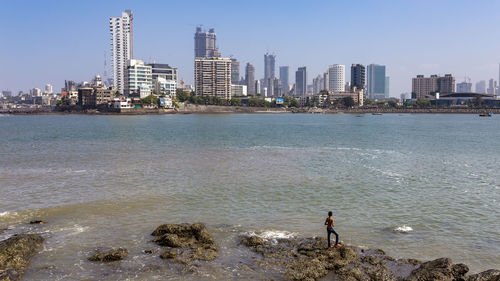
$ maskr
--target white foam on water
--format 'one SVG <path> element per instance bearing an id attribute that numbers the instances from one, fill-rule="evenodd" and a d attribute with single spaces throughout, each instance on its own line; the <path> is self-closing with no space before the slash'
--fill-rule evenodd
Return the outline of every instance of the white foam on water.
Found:
<path id="1" fill-rule="evenodd" d="M 6 211 L 4 212 L 0 212 L 0 217 L 8 217 L 17 216 L 17 212 L 10 211 Z"/>
<path id="2" fill-rule="evenodd" d="M 285 231 L 270 230 L 266 230 L 264 231 L 257 232 L 251 231 L 246 233 L 246 235 L 251 236 L 255 236 L 265 239 L 263 240 L 278 239 L 287 239 L 296 237 L 297 233 Z"/>
<path id="3" fill-rule="evenodd" d="M 410 226 L 402 225 L 403 226 L 399 226 L 393 229 L 393 231 L 398 232 L 407 233 L 413 231 L 413 230 Z"/>

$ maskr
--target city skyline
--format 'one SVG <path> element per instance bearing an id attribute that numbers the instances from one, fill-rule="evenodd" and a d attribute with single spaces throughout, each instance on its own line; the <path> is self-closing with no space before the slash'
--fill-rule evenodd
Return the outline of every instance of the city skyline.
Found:
<path id="1" fill-rule="evenodd" d="M 214 28 L 217 34 L 217 46 L 224 57 L 234 56 L 243 66 L 250 62 L 255 66 L 255 79 L 264 78 L 263 54 L 267 52 L 276 54 L 276 68 L 287 66 L 294 71 L 303 65 L 307 67 L 309 86 L 318 74 L 322 74 L 329 65 L 338 64 L 349 66 L 356 63 L 365 65 L 378 64 L 387 66 L 387 76 L 391 77 L 391 97 L 398 97 L 400 93 L 411 92 L 411 79 L 420 74 L 424 75 L 453 73 L 459 84 L 467 75 L 474 82 L 498 78 L 498 65 L 499 57 L 491 40 L 479 41 L 487 51 L 471 52 L 471 43 L 460 41 L 459 34 L 476 29 L 479 34 L 494 32 L 492 20 L 471 16 L 482 9 L 500 7 L 497 3 L 454 1 L 451 6 L 444 3 L 432 3 L 436 10 L 423 14 L 424 10 L 414 4 L 394 2 L 389 10 L 389 2 L 377 3 L 381 15 L 375 15 L 369 12 L 375 3 L 364 2 L 355 4 L 319 2 L 324 11 L 313 10 L 314 6 L 297 2 L 285 8 L 293 15 L 302 12 L 310 17 L 316 13 L 326 15 L 336 8 L 345 10 L 356 9 L 359 13 L 355 15 L 339 15 L 346 25 L 339 25 L 334 32 L 345 37 L 345 42 L 324 46 L 330 40 L 317 37 L 327 28 L 320 17 L 311 17 L 311 21 L 299 25 L 290 20 L 281 22 L 283 16 L 265 12 L 259 17 L 270 17 L 274 25 L 272 29 L 265 29 L 258 21 L 250 26 L 242 21 L 231 22 L 237 16 L 230 14 L 225 18 L 220 17 L 225 13 L 240 11 L 245 14 L 257 8 L 242 9 L 242 5 L 218 5 L 223 8 L 204 7 L 203 12 L 188 9 L 192 5 L 180 3 L 168 3 L 169 7 L 193 13 L 192 17 L 175 17 L 180 23 L 173 28 L 162 30 L 158 17 L 167 5 L 160 2 L 150 1 L 159 5 L 147 5 L 127 1 L 99 3 L 99 9 L 95 9 L 95 1 L 84 2 L 79 7 L 79 12 L 87 21 L 68 21 L 74 10 L 69 4 L 49 1 L 40 4 L 31 0 L 5 4 L 0 22 L 2 33 L 7 39 L 0 45 L 3 61 L 9 68 L 0 70 L 0 90 L 9 90 L 14 94 L 51 83 L 57 93 L 64 85 L 64 80 L 90 81 L 95 74 L 104 75 L 104 65 L 103 52 L 107 57 L 107 75 L 111 77 L 111 56 L 108 23 L 110 17 L 117 16 L 129 8 L 134 13 L 134 58 L 146 61 L 167 63 L 179 69 L 179 79 L 194 85 L 193 68 L 193 30 L 202 23 L 205 29 Z M 443 44 L 453 45 L 453 49 L 440 47 L 435 40 L 439 35 L 421 31 L 433 25 L 448 33 Z M 370 34 L 371 29 L 391 26 L 388 19 L 381 17 L 396 11 L 400 13 L 390 18 L 401 26 L 379 31 L 380 38 Z M 436 13 L 443 12 L 445 8 L 455 17 L 463 15 L 461 22 L 443 23 L 450 15 L 442 13 L 439 21 L 431 17 Z M 304 42 L 298 42 L 289 36 L 294 32 L 304 33 Z M 353 31 L 362 31 L 363 37 L 353 42 Z M 346 71 L 345 81 L 350 81 L 350 72 Z M 347 24 L 356 19 L 362 22 L 352 25 Z M 423 38 L 430 40 L 427 44 L 419 43 Z M 271 6 L 278 6 L 283 1 L 278 1 Z M 423 24 L 416 19 L 428 19 Z M 222 4 L 229 4 L 229 1 L 217 1 Z M 262 2 L 256 1 L 253 5 L 257 6 Z M 46 44 L 34 44 L 37 40 Z M 171 36 L 157 36 L 167 33 Z M 158 6 L 154 10 L 148 6 Z M 370 21 L 376 21 L 373 27 Z M 277 30 L 283 31 L 277 35 Z"/>

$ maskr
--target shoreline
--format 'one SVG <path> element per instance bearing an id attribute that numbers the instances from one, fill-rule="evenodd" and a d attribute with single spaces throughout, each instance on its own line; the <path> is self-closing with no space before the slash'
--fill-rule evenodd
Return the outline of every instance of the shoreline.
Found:
<path id="1" fill-rule="evenodd" d="M 257 107 L 235 106 L 196 105 L 190 104 L 186 104 L 177 109 L 159 109 L 141 108 L 129 109 L 119 112 L 111 110 L 107 111 L 100 111 L 95 109 L 68 111 L 59 111 L 55 109 L 24 109 L 0 110 L 0 114 L 13 115 L 68 115 L 72 114 L 83 115 L 155 115 L 178 114 L 288 114 L 292 113 L 313 114 L 405 114 L 480 114 L 488 112 L 495 114 L 500 114 L 500 108 L 425 108 L 421 109 L 413 108 L 362 108 L 340 109 L 292 108 L 275 108 Z"/>
<path id="2" fill-rule="evenodd" d="M 490 269 L 479 272 L 471 272 L 466 264 L 452 262 L 451 258 L 443 257 L 423 261 L 408 257 L 395 258 L 389 255 L 382 249 L 370 248 L 342 243 L 342 247 L 328 249 L 326 237 L 270 237 L 266 235 L 254 233 L 237 233 L 232 239 L 236 240 L 231 247 L 236 247 L 253 257 L 248 260 L 237 255 L 232 258 L 235 264 L 247 264 L 240 270 L 245 274 L 254 274 L 252 278 L 259 276 L 276 280 L 394 280 L 414 281 L 427 280 L 453 281 L 457 280 L 470 281 L 496 281 L 500 276 L 500 270 Z M 84 246 L 81 250 L 85 254 L 79 258 L 88 266 L 87 271 L 100 275 L 103 271 L 93 272 L 93 265 L 99 267 L 100 262 L 116 264 L 105 271 L 106 275 L 112 277 L 120 273 L 116 271 L 122 261 L 128 264 L 126 273 L 137 277 L 144 273 L 149 272 L 162 276 L 165 270 L 183 278 L 195 278 L 201 272 L 210 271 L 212 266 L 218 266 L 221 253 L 225 238 L 213 235 L 215 231 L 202 223 L 187 223 L 173 224 L 167 223 L 156 227 L 152 226 L 149 233 L 138 234 L 147 235 L 148 239 L 131 247 L 123 247 L 124 240 L 118 245 L 96 244 L 93 250 Z M 0 241 L 0 248 L 6 251 L 0 254 L 0 280 L 20 280 L 27 269 L 32 274 L 47 274 L 55 271 L 61 274 L 70 273 L 61 271 L 59 264 L 50 264 L 40 268 L 31 266 L 30 260 L 44 252 L 44 244 L 53 237 L 46 229 L 46 222 L 39 220 L 33 220 L 28 223 L 34 226 L 34 231 L 15 233 Z M 131 257 L 127 256 L 129 252 L 134 253 L 140 252 L 144 263 L 133 265 L 129 263 L 139 256 Z M 1 262 L 14 257 L 15 262 Z"/>

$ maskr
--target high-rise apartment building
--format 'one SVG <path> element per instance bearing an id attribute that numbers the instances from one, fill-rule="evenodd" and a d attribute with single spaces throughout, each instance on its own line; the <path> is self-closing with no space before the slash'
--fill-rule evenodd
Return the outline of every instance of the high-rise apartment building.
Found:
<path id="1" fill-rule="evenodd" d="M 201 27 L 197 27 L 194 39 L 195 47 L 194 45 L 195 51 L 195 57 L 219 57 L 221 56 L 216 46 L 216 35 L 214 29 L 212 28 L 207 32 L 203 31 Z"/>
<path id="2" fill-rule="evenodd" d="M 336 65 L 331 65 L 328 70 L 329 75 L 329 86 L 328 90 L 335 92 L 344 92 L 345 90 L 345 67 L 344 65 L 334 64 Z"/>
<path id="3" fill-rule="evenodd" d="M 257 93 L 258 89 L 256 89 L 255 84 L 255 69 L 252 63 L 247 63 L 245 70 L 245 80 L 247 87 L 247 91 L 249 95 L 254 95 Z"/>
<path id="4" fill-rule="evenodd" d="M 129 10 L 122 12 L 122 17 L 110 17 L 110 23 L 111 43 L 112 47 L 111 50 L 112 58 L 113 80 L 113 87 L 122 93 L 124 93 L 125 87 L 125 73 L 129 60 L 133 59 L 133 13 Z"/>
<path id="5" fill-rule="evenodd" d="M 424 98 L 437 92 L 442 93 L 451 93 L 455 92 L 455 78 L 450 74 L 445 74 L 445 76 L 432 75 L 429 77 L 425 77 L 422 75 L 417 75 L 417 77 L 412 79 L 412 98 Z"/>
<path id="6" fill-rule="evenodd" d="M 275 76 L 275 60 L 276 56 L 273 54 L 266 53 L 264 56 L 264 86 L 267 87 L 267 82 L 269 78 L 274 78 Z"/>
<path id="7" fill-rule="evenodd" d="M 282 89 L 281 89 L 283 94 L 285 95 L 288 94 L 289 84 L 289 66 L 281 66 L 279 69 L 279 77 L 281 81 Z"/>
<path id="8" fill-rule="evenodd" d="M 352 90 L 355 86 L 357 90 L 358 89 L 363 89 L 365 88 L 366 76 L 366 69 L 364 65 L 360 64 L 352 64 L 351 67 L 351 88 Z"/>
<path id="9" fill-rule="evenodd" d="M 195 79 L 195 94 L 198 96 L 215 96 L 224 99 L 231 99 L 231 58 L 210 57 L 212 58 L 207 57 L 203 58 L 199 57 L 195 59 L 195 71 L 194 75 Z"/>
<path id="10" fill-rule="evenodd" d="M 455 91 L 455 77 L 454 77 L 450 74 L 445 74 L 445 76 L 442 76 L 438 78 L 438 87 L 437 91 L 438 91 L 441 93 L 454 93 Z"/>
<path id="11" fill-rule="evenodd" d="M 305 66 L 303 67 L 299 67 L 297 71 L 296 72 L 295 94 L 297 96 L 302 96 L 306 94 L 307 90 L 307 70 Z"/>
<path id="12" fill-rule="evenodd" d="M 237 59 L 233 58 L 231 58 L 231 83 L 235 85 L 238 84 L 239 84 L 240 74 L 240 63 Z"/>
<path id="13" fill-rule="evenodd" d="M 374 100 L 381 99 L 385 99 L 385 92 L 386 88 L 385 87 L 386 67 L 383 65 L 370 64 L 367 68 L 367 92 L 368 98 Z"/>
<path id="14" fill-rule="evenodd" d="M 140 98 L 144 98 L 148 96 L 152 93 L 153 84 L 152 77 L 152 67 L 149 65 L 145 65 L 142 60 L 130 59 L 126 72 L 125 79 L 125 89 L 124 93 L 126 96 L 135 95 L 139 95 Z"/>

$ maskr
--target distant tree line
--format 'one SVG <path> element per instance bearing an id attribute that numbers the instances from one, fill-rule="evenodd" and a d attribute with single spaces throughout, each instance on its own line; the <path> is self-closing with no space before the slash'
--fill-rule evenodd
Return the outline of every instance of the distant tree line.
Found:
<path id="1" fill-rule="evenodd" d="M 182 102 L 188 102 L 192 104 L 207 105 L 232 106 L 242 106 L 243 104 L 241 99 L 237 98 L 228 99 L 224 99 L 214 96 L 198 96 L 193 92 L 190 93 L 181 89 L 177 89 L 176 94 L 177 101 Z M 253 95 L 248 95 L 248 106 L 253 107 L 278 107 L 275 101 L 270 102 L 258 97 L 254 97 Z M 283 105 L 287 107 L 297 107 L 299 104 L 295 98 L 291 97 L 284 97 Z"/>

